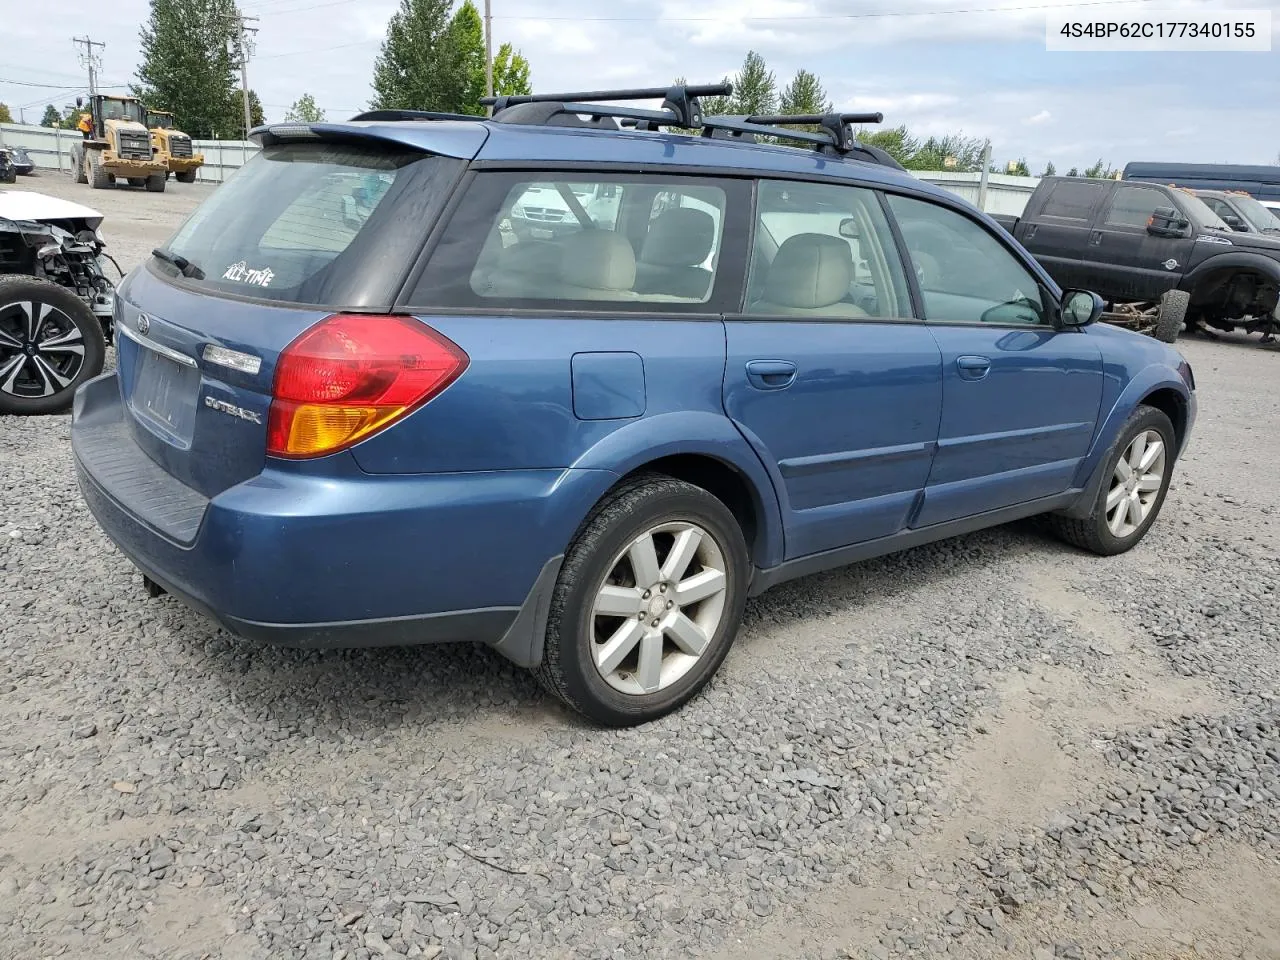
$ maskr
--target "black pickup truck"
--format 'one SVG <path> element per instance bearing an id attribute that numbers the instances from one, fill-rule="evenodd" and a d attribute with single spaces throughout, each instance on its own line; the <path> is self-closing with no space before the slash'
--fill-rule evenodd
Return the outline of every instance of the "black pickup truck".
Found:
<path id="1" fill-rule="evenodd" d="M 1062 287 L 1091 289 L 1112 305 L 1157 305 L 1155 336 L 1174 341 L 1185 321 L 1188 330 L 1208 333 L 1207 328 L 1261 332 L 1269 342 L 1280 329 L 1276 303 L 1280 297 L 1280 239 L 1253 233 L 1236 233 L 1202 201 L 1185 189 L 1148 183 L 1082 178 L 1048 177 L 1040 181 L 1021 217 L 995 217 L 1049 272 Z"/>

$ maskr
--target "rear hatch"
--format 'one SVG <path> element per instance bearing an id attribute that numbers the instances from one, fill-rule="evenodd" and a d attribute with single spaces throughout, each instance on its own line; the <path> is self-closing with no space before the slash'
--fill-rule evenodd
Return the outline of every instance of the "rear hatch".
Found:
<path id="1" fill-rule="evenodd" d="M 324 318 L 337 314 L 387 312 L 460 173 L 464 161 L 398 142 L 364 137 L 365 131 L 321 126 L 327 137 L 271 143 L 197 210 L 166 245 L 128 279 L 117 296 L 118 365 L 124 424 L 139 448 L 173 478 L 209 497 L 260 473 L 267 459 L 269 414 L 277 362 L 284 348 Z"/>

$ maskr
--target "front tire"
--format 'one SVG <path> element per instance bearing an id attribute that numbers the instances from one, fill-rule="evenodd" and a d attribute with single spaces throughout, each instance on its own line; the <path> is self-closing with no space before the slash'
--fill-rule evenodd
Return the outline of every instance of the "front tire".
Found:
<path id="1" fill-rule="evenodd" d="M 88 166 L 90 186 L 94 189 L 105 189 L 111 187 L 114 182 L 114 178 L 104 167 L 97 151 L 85 151 L 88 155 L 86 162 Z"/>
<path id="2" fill-rule="evenodd" d="M 167 177 L 167 172 L 153 175 L 149 177 L 145 180 L 145 189 L 149 192 L 164 192 L 166 187 Z"/>
<path id="3" fill-rule="evenodd" d="M 1129 417 L 1104 467 L 1106 479 L 1100 489 L 1090 514 L 1081 520 L 1053 514 L 1049 519 L 1054 532 L 1069 543 L 1102 556 L 1110 556 L 1128 551 L 1144 537 L 1158 516 L 1170 486 L 1177 447 L 1176 433 L 1166 413 L 1142 404 Z"/>
<path id="4" fill-rule="evenodd" d="M 565 703 L 602 725 L 630 727 L 671 713 L 694 697 L 716 672 L 739 631 L 751 565 L 738 521 L 721 501 L 699 487 L 662 475 L 647 475 L 621 486 L 592 512 L 570 546 L 552 596 L 542 664 L 534 670 L 541 684 Z"/>
<path id="5" fill-rule="evenodd" d="M 0 414 L 54 414 L 69 410 L 77 387 L 101 373 L 105 358 L 105 341 L 101 325 L 86 304 L 73 293 L 50 281 L 24 276 L 0 277 Z"/>

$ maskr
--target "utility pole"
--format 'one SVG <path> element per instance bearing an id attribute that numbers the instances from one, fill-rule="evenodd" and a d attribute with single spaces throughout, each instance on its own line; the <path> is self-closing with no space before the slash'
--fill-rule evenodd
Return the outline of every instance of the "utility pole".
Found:
<path id="1" fill-rule="evenodd" d="M 493 84 L 492 24 L 491 7 L 491 0 L 485 0 L 485 11 L 484 15 L 485 27 L 486 86 L 485 97 L 492 97 L 494 93 Z M 492 105 L 487 108 L 487 115 L 492 116 Z"/>
<path id="2" fill-rule="evenodd" d="M 248 24 L 258 22 L 258 17 L 250 17 L 240 14 L 237 26 L 238 32 L 237 44 L 239 53 L 242 82 L 242 96 L 244 116 L 244 140 L 248 139 L 249 132 L 252 127 L 247 72 L 247 62 L 253 51 L 253 42 L 252 35 L 256 33 L 258 28 Z"/>
<path id="3" fill-rule="evenodd" d="M 87 68 L 88 74 L 89 94 L 91 98 L 96 95 L 96 76 L 95 69 L 101 67 L 101 56 L 95 52 L 95 48 L 104 49 L 106 43 L 94 41 L 86 35 L 85 37 L 73 37 L 73 43 L 78 47 L 84 47 L 79 53 L 79 60 L 81 65 Z"/>
<path id="4" fill-rule="evenodd" d="M 985 212 L 988 191 L 989 171 L 991 155 L 991 144 L 988 139 L 985 143 L 982 155 L 982 167 L 979 185 L 978 204 L 978 209 Z"/>

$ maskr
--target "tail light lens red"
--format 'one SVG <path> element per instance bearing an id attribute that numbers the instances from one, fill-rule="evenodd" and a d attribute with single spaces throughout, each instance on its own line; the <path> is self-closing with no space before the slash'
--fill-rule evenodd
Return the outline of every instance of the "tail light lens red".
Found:
<path id="1" fill-rule="evenodd" d="M 305 458 L 326 455 L 346 448 L 395 422 L 439 394 L 464 372 L 470 359 L 456 344 L 412 317 L 341 314 L 327 318 L 295 339 L 281 354 L 277 362 L 268 424 L 267 453 L 274 457 Z"/>

